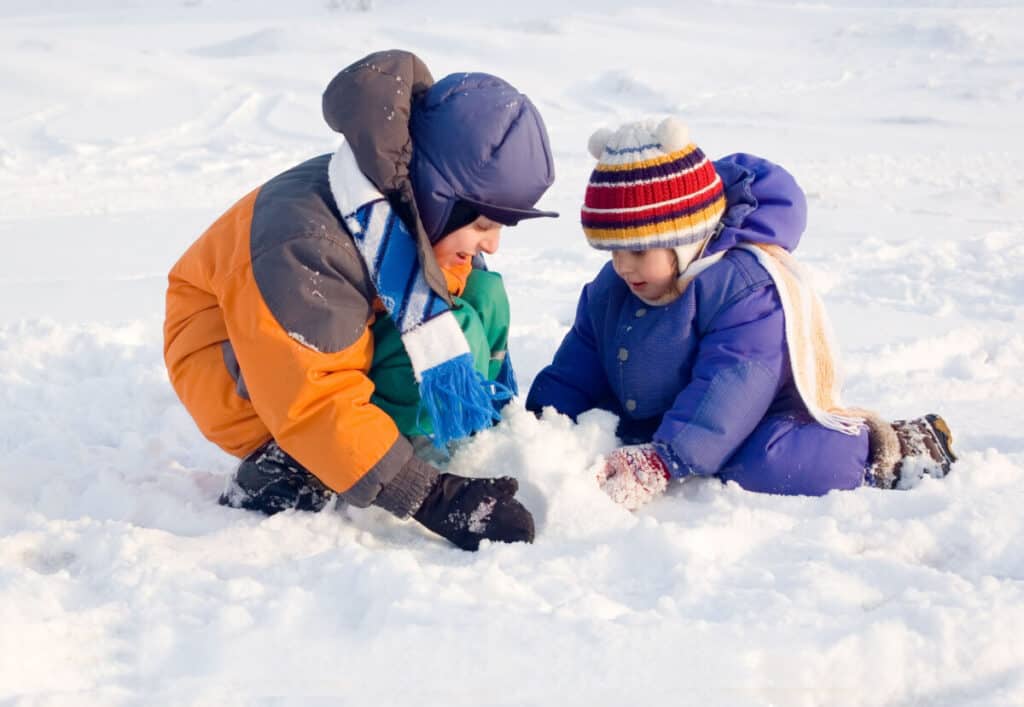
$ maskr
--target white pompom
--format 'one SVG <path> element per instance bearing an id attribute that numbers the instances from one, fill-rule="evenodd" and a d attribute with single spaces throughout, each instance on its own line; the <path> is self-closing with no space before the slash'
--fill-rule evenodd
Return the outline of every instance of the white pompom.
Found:
<path id="1" fill-rule="evenodd" d="M 615 133 L 610 128 L 600 128 L 591 135 L 588 141 L 588 149 L 595 159 L 600 159 L 608 142 Z"/>
<path id="2" fill-rule="evenodd" d="M 673 116 L 669 116 L 662 121 L 658 126 L 655 132 L 655 136 L 665 152 L 675 152 L 683 149 L 690 144 L 689 134 L 687 126 L 681 121 Z"/>

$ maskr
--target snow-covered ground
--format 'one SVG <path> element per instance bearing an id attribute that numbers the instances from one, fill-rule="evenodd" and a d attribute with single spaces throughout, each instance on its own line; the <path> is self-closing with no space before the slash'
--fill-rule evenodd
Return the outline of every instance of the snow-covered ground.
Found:
<path id="1" fill-rule="evenodd" d="M 1024 705 L 1024 237 L 1024 10 L 993 3 L 718 2 L 585 3 L 362 0 L 3 0 L 0 11 L 0 705 L 624 705 Z M 559 179 L 542 203 L 565 214 L 510 230 L 492 264 L 505 274 L 514 304 L 512 350 L 525 386 L 550 357 L 570 321 L 579 289 L 605 257 L 587 248 L 575 218 L 590 167 L 585 140 L 594 128 L 645 115 L 678 113 L 709 155 L 753 151 L 790 167 L 810 195 L 810 228 L 798 252 L 816 274 L 847 357 L 847 399 L 896 418 L 940 410 L 954 428 L 961 460 L 950 477 L 905 492 L 855 491 L 808 499 L 757 495 L 711 481 L 686 482 L 636 515 L 611 504 L 592 482 L 594 461 L 616 443 L 608 415 L 536 420 L 515 404 L 503 424 L 463 447 L 450 466 L 462 474 L 514 474 L 539 522 L 534 546 L 491 545 L 472 555 L 374 509 L 260 517 L 219 507 L 215 500 L 235 462 L 201 438 L 165 379 L 160 332 L 166 271 L 192 240 L 235 199 L 270 176 L 335 144 L 319 113 L 320 91 L 336 70 L 368 52 L 393 46 L 416 50 L 436 75 L 477 69 L 505 76 L 533 98 L 548 121 Z"/>

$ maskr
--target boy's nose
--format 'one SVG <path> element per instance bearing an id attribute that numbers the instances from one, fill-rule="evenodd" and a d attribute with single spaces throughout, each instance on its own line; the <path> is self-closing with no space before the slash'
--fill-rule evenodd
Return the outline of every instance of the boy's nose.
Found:
<path id="1" fill-rule="evenodd" d="M 488 254 L 494 254 L 498 249 L 500 244 L 501 228 L 494 230 L 493 234 L 489 234 L 479 242 L 479 249 Z"/>

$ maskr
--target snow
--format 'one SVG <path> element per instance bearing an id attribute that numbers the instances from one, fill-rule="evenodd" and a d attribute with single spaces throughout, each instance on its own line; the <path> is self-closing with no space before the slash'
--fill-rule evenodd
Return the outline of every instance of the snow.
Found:
<path id="1" fill-rule="evenodd" d="M 1005 705 L 1024 703 L 1024 436 L 1020 402 L 1024 397 L 1024 149 L 1024 9 L 1002 2 L 649 2 L 637 8 L 601 0 L 583 5 L 534 0 L 513 3 L 221 0 L 8 0 L 0 8 L 0 694 L 4 705 L 480 704 Z M 897 418 L 938 410 L 948 419 L 961 459 L 950 476 L 901 493 L 863 489 L 815 498 L 775 498 L 704 480 L 678 484 L 635 515 L 611 503 L 594 483 L 595 465 L 614 445 L 614 419 L 596 412 L 576 426 L 555 415 L 536 420 L 515 401 L 502 424 L 461 448 L 449 466 L 455 473 L 515 476 L 538 525 L 533 546 L 492 544 L 467 554 L 375 508 L 258 516 L 215 504 L 235 462 L 201 438 L 168 384 L 162 361 L 161 322 L 166 272 L 178 256 L 231 202 L 293 163 L 337 147 L 319 114 L 320 91 L 339 68 L 371 51 L 394 46 L 416 50 L 437 77 L 461 69 L 496 72 L 528 93 L 547 119 L 559 178 L 541 203 L 564 218 L 532 221 L 506 233 L 492 265 L 504 274 L 513 304 L 512 353 L 524 388 L 550 358 L 573 315 L 579 288 L 607 257 L 588 248 L 575 219 L 592 161 L 586 140 L 598 127 L 676 113 L 709 155 L 753 151 L 788 166 L 810 195 L 810 227 L 798 252 L 821 290 L 846 358 L 846 400 Z"/>

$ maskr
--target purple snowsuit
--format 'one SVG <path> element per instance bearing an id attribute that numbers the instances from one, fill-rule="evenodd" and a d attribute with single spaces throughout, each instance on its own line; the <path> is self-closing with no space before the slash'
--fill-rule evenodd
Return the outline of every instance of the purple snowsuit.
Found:
<path id="1" fill-rule="evenodd" d="M 779 166 L 755 156 L 738 153 L 714 162 L 726 188 L 727 208 L 720 233 L 709 243 L 707 254 L 729 250 L 721 260 L 697 276 L 680 297 L 666 306 L 651 306 L 636 297 L 608 263 L 582 291 L 574 325 L 563 340 L 551 364 L 539 373 L 529 391 L 526 407 L 536 412 L 549 405 L 573 418 L 591 408 L 607 409 L 620 417 L 618 435 L 627 443 L 652 442 L 675 477 L 718 475 L 749 490 L 779 494 L 820 495 L 834 489 L 851 489 L 863 484 L 868 456 L 867 432 L 852 436 L 825 428 L 810 417 L 794 385 L 786 344 L 782 304 L 771 278 L 751 253 L 731 247 L 739 243 L 770 243 L 794 250 L 806 225 L 806 199 L 793 177 Z"/>

